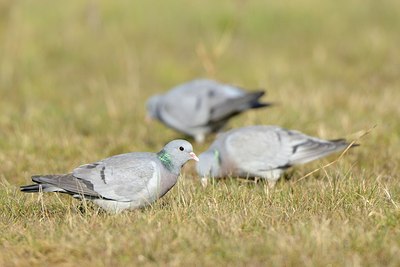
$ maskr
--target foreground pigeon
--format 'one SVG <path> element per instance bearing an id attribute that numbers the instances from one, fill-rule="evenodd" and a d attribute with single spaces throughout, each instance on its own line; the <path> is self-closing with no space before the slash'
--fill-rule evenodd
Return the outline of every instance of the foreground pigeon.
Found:
<path id="1" fill-rule="evenodd" d="M 293 165 L 306 163 L 325 156 L 337 151 L 344 150 L 349 144 L 343 139 L 334 140 L 328 141 L 305 135 L 297 131 L 288 130 L 275 126 L 250 126 L 231 130 L 222 134 L 217 138 L 207 151 L 199 155 L 199 161 L 197 167 L 198 174 L 203 178 L 201 182 L 206 182 L 208 177 L 225 177 L 229 176 L 240 177 L 257 177 L 266 179 L 272 188 L 285 170 Z"/>
<path id="2" fill-rule="evenodd" d="M 203 142 L 207 134 L 220 130 L 227 122 L 232 117 L 237 115 L 246 110 L 270 106 L 271 103 L 260 103 L 258 99 L 264 95 L 264 91 L 247 92 L 237 87 L 219 83 L 215 81 L 203 79 L 195 80 L 179 85 L 163 95 L 156 95 L 150 98 L 147 103 L 148 117 L 157 119 L 172 128 L 195 138 L 196 142 Z"/>
<path id="3" fill-rule="evenodd" d="M 59 192 L 69 194 L 77 198 L 83 198 L 91 200 L 96 204 L 108 211 L 116 213 L 126 209 L 133 209 L 149 205 L 168 192 L 176 183 L 182 166 L 190 159 L 199 160 L 194 152 L 190 143 L 184 140 L 176 140 L 169 142 L 159 153 L 137 152 L 122 154 L 110 157 L 91 164 L 86 164 L 74 169 L 71 173 L 59 175 L 42 175 L 32 176 L 32 181 L 38 184 L 29 185 L 20 187 L 22 192 Z"/>

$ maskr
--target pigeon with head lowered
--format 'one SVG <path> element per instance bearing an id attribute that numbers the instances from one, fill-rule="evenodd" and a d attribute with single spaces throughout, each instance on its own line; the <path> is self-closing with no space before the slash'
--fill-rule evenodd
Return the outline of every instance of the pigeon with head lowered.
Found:
<path id="1" fill-rule="evenodd" d="M 239 114 L 249 109 L 253 109 L 270 106 L 272 103 L 263 103 L 258 100 L 264 95 L 264 91 L 247 92 L 237 87 L 219 83 L 212 80 L 201 79 L 195 80 L 179 85 L 162 95 L 155 95 L 148 100 L 147 105 L 148 117 L 157 119 L 169 127 L 186 134 L 195 138 L 196 142 L 203 142 L 207 134 L 218 131 L 227 123 L 230 118 Z"/>
<path id="2" fill-rule="evenodd" d="M 284 129 L 277 126 L 263 126 L 252 126 L 234 129 L 220 135 L 212 144 L 207 151 L 199 155 L 199 161 L 197 165 L 197 172 L 202 178 L 202 182 L 206 182 L 209 177 L 214 178 L 231 176 L 238 177 L 256 177 L 266 179 L 272 188 L 276 182 L 286 169 L 294 165 L 306 163 L 328 155 L 334 152 L 344 150 L 349 144 L 344 139 L 332 140 L 324 140 L 306 135 L 297 131 Z"/>
<path id="3" fill-rule="evenodd" d="M 82 198 L 89 199 L 102 208 L 110 212 L 119 212 L 123 210 L 140 208 L 150 204 L 160 198 L 170 190 L 176 183 L 182 166 L 188 161 L 192 159 L 198 161 L 191 144 L 184 140 L 176 140 L 169 142 L 159 153 L 139 152 L 135 152 L 117 155 L 92 163 L 83 165 L 73 170 L 71 173 L 59 175 L 40 175 L 32 176 L 32 180 L 35 184 L 20 187 L 22 192 L 59 192 L 71 195 L 77 198 Z"/>

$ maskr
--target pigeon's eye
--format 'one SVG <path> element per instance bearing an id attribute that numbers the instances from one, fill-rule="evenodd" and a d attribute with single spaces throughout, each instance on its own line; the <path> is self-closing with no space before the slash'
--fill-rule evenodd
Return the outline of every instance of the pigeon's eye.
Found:
<path id="1" fill-rule="evenodd" d="M 181 145 L 179 148 L 180 151 L 184 151 L 184 149 Z"/>

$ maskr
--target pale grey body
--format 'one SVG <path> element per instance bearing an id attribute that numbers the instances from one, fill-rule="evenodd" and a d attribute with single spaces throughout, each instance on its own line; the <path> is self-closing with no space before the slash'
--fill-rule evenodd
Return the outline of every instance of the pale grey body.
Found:
<path id="1" fill-rule="evenodd" d="M 231 176 L 238 177 L 257 177 L 266 179 L 273 185 L 280 177 L 286 169 L 294 165 L 306 163 L 344 149 L 349 145 L 345 140 L 341 139 L 329 141 L 305 135 L 297 131 L 283 129 L 277 126 L 250 126 L 232 130 L 222 134 L 215 140 L 208 150 L 200 154 L 197 168 L 198 174 L 202 177 L 214 177 L 214 178 Z"/>
<path id="2" fill-rule="evenodd" d="M 32 179 L 36 184 L 21 187 L 23 192 L 59 192 L 69 194 L 75 197 L 89 199 L 104 209 L 111 212 L 118 212 L 127 209 L 133 209 L 145 206 L 151 204 L 170 190 L 176 183 L 182 166 L 190 159 L 197 159 L 190 143 L 184 140 L 174 140 L 169 143 L 158 153 L 135 152 L 118 155 L 107 158 L 94 163 L 83 165 L 73 170 L 71 173 L 62 175 L 43 175 L 33 176 Z"/>
<path id="3" fill-rule="evenodd" d="M 199 79 L 176 86 L 166 93 L 162 95 L 155 95 L 148 100 L 147 105 L 148 115 L 153 118 L 157 119 L 173 129 L 194 137 L 197 142 L 202 142 L 207 134 L 220 130 L 227 122 L 232 117 L 239 114 L 245 110 L 264 107 L 271 105 L 270 103 L 262 103 L 258 100 L 264 93 L 263 91 L 251 92 L 247 92 L 237 87 L 219 83 L 215 81 L 203 79 Z"/>

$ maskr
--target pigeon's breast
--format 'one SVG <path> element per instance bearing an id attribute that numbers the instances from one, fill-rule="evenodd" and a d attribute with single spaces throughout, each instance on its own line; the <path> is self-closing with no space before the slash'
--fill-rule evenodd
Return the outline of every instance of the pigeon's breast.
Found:
<path id="1" fill-rule="evenodd" d="M 163 167 L 165 169 L 162 171 L 162 175 L 160 177 L 160 183 L 159 194 L 159 198 L 166 194 L 176 183 L 179 175 L 174 174 Z"/>

